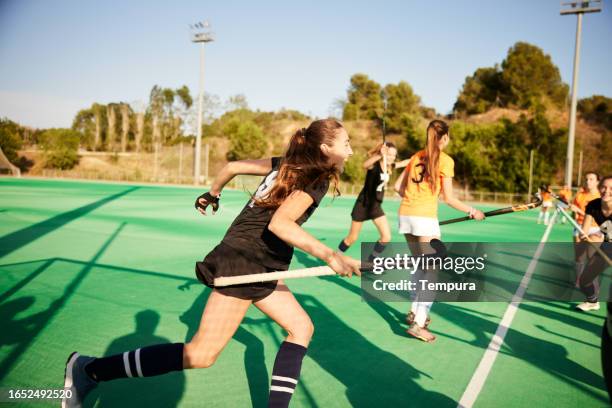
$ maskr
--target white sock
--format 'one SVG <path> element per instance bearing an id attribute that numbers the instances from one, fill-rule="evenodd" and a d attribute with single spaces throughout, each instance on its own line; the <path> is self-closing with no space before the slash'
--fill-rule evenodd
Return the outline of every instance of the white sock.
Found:
<path id="1" fill-rule="evenodd" d="M 549 214 L 547 211 L 544 215 L 544 224 L 548 225 L 549 221 Z"/>
<path id="2" fill-rule="evenodd" d="M 429 314 L 429 311 L 433 303 L 434 302 L 416 302 L 418 303 L 415 320 L 418 326 L 423 327 L 425 326 L 425 323 Z"/>

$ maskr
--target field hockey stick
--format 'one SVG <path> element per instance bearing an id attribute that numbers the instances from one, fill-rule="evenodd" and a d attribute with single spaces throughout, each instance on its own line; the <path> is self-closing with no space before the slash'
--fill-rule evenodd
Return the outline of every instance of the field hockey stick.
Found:
<path id="1" fill-rule="evenodd" d="M 382 144 L 381 148 L 380 153 L 382 157 L 383 165 L 383 172 L 381 175 L 381 181 L 376 190 L 379 191 L 383 191 L 389 179 L 386 154 L 383 152 L 383 148 L 386 152 L 386 132 L 385 115 L 387 107 L 387 102 L 386 97 L 383 96 L 384 109 L 382 115 Z"/>
<path id="2" fill-rule="evenodd" d="M 337 274 L 328 266 L 319 266 L 317 267 L 306 268 L 289 271 L 285 271 L 267 272 L 256 274 L 232 276 L 230 277 L 220 277 L 214 279 L 214 287 L 220 287 L 243 284 L 264 282 L 296 278 L 316 277 L 323 276 L 331 276 Z"/>
<path id="3" fill-rule="evenodd" d="M 300 278 L 326 276 L 332 276 L 337 274 L 328 266 L 319 266 L 317 267 L 306 268 L 289 271 L 279 271 L 245 275 L 241 275 L 228 277 L 219 277 L 214 279 L 214 287 L 220 287 L 252 283 L 266 282 L 270 281 Z M 446 246 L 438 239 L 433 239 L 429 244 L 436 251 L 429 256 L 433 256 L 445 258 L 447 254 Z M 369 261 L 361 264 L 366 266 L 360 268 L 361 273 L 372 272 L 373 263 Z"/>
<path id="4" fill-rule="evenodd" d="M 542 201 L 538 200 L 533 202 L 526 204 L 517 205 L 489 211 L 484 213 L 485 217 L 490 217 L 500 215 L 517 212 L 524 211 L 536 208 L 541 205 Z M 470 220 L 474 218 L 467 216 L 463 216 L 465 217 L 461 217 L 440 222 L 439 225 L 445 225 Z"/>
<path id="5" fill-rule="evenodd" d="M 557 196 L 553 195 L 554 198 L 561 202 L 560 205 L 558 201 L 556 206 L 558 211 L 573 225 L 576 230 L 586 238 L 586 240 L 591 246 L 608 264 L 608 266 L 612 266 L 612 261 L 607 255 L 600 247 L 597 242 L 592 241 L 578 223 L 574 220 L 575 219 L 564 210 L 569 207 L 569 206 L 562 201 L 560 201 Z"/>

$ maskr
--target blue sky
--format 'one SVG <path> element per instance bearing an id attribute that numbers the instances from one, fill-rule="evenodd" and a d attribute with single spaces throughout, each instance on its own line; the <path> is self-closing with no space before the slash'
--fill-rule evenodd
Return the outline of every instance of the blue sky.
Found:
<path id="1" fill-rule="evenodd" d="M 424 1 L 259 1 L 144 1 L 0 0 L 0 115 L 36 127 L 69 126 L 78 109 L 88 107 L 92 102 L 145 101 L 153 84 L 175 88 L 185 84 L 195 93 L 198 89 L 199 59 L 198 47 L 190 42 L 188 24 L 208 18 L 217 39 L 206 47 L 205 90 L 224 99 L 235 94 L 245 94 L 251 108 L 270 111 L 285 107 L 322 117 L 327 116 L 335 100 L 345 97 L 351 74 L 363 72 L 383 85 L 404 80 L 411 84 L 424 103 L 443 113 L 449 112 L 466 77 L 479 67 L 501 63 L 510 47 L 517 41 L 527 41 L 542 48 L 559 68 L 565 82 L 571 82 L 576 16 L 559 16 L 560 1 L 556 0 Z M 606 3 L 603 12 L 584 16 L 579 97 L 601 94 L 612 97 L 612 56 L 610 44 L 612 37 L 612 4 Z"/>

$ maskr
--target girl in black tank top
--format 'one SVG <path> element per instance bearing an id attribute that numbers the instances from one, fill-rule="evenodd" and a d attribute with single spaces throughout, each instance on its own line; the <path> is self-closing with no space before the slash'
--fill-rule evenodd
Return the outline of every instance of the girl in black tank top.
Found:
<path id="1" fill-rule="evenodd" d="M 383 251 L 385 246 L 391 239 L 391 234 L 389 224 L 382 207 L 385 189 L 392 171 L 395 167 L 395 160 L 397 156 L 397 150 L 394 144 L 389 142 L 377 146 L 368 153 L 369 157 L 362 165 L 367 171 L 364 185 L 358 196 L 351 213 L 351 217 L 352 221 L 349 233 L 340 243 L 338 247 L 340 251 L 345 252 L 358 238 L 364 221 L 372 220 L 379 233 L 379 238 L 373 253 L 370 257 L 375 256 Z M 385 161 L 387 165 L 386 172 L 384 166 Z"/>
<path id="2" fill-rule="evenodd" d="M 268 406 L 287 407 L 298 383 L 302 362 L 313 332 L 313 325 L 309 317 L 288 288 L 280 281 L 269 285 L 247 284 L 220 288 L 214 287 L 214 278 L 234 274 L 244 275 L 289 267 L 294 246 L 326 262 L 337 274 L 349 277 L 354 273 L 359 275 L 360 262 L 335 251 L 313 237 L 300 227 L 313 214 L 331 183 L 334 187 L 346 161 L 352 153 L 347 132 L 341 123 L 332 119 L 314 121 L 308 128 L 298 130 L 292 138 L 284 157 L 280 158 L 240 161 L 228 163 L 217 176 L 210 190 L 197 198 L 195 207 L 204 216 L 208 207 L 212 207 L 213 213 L 219 209 L 221 189 L 236 175 L 244 174 L 265 176 L 263 182 L 229 229 L 222 242 L 196 266 L 196 273 L 203 283 L 213 287 L 208 296 L 198 331 L 187 343 L 160 344 L 147 346 L 108 357 L 96 358 L 73 353 L 68 358 L 65 371 L 65 387 L 71 390 L 70 396 L 62 400 L 62 406 L 78 407 L 83 405 L 86 395 L 102 381 L 131 377 L 149 377 L 192 368 L 206 368 L 212 365 L 238 329 L 249 307 L 253 304 L 288 332 L 278 351 L 272 371 Z M 211 402 L 215 393 L 203 389 L 201 406 Z M 204 221 L 201 228 L 210 228 Z"/>

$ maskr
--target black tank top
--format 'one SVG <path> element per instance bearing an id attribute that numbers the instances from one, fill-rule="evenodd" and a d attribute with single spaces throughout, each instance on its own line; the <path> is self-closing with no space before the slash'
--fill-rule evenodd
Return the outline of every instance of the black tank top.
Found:
<path id="1" fill-rule="evenodd" d="M 364 185 L 358 197 L 358 200 L 362 201 L 366 206 L 377 203 L 382 203 L 384 196 L 384 188 L 377 192 L 378 187 L 382 182 L 381 178 L 382 170 L 380 164 L 380 162 L 376 162 L 372 167 L 372 168 L 367 171 L 365 180 Z"/>

